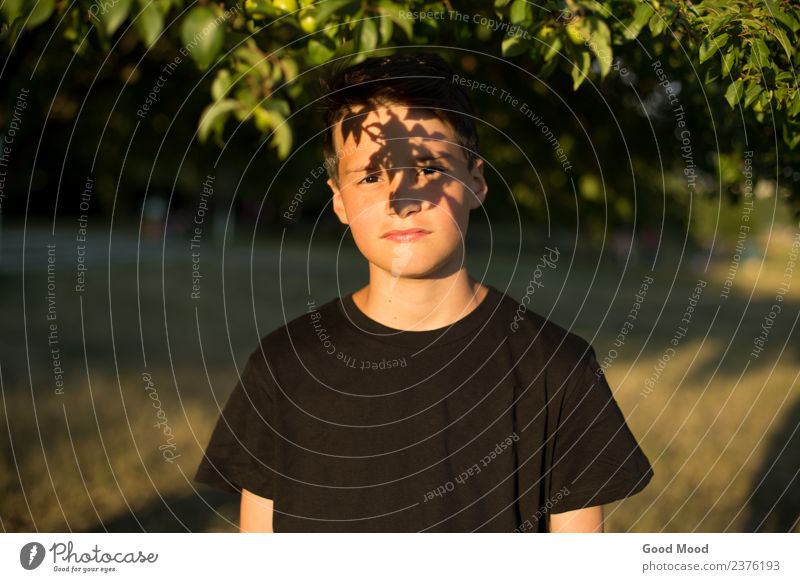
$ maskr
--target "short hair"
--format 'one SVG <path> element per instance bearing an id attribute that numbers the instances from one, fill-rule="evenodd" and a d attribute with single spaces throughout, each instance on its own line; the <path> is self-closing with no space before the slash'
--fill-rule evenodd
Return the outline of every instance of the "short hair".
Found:
<path id="1" fill-rule="evenodd" d="M 394 104 L 410 107 L 422 107 L 453 128 L 458 145 L 462 147 L 469 170 L 473 168 L 478 157 L 478 138 L 474 121 L 474 107 L 468 95 L 459 84 L 453 82 L 454 71 L 440 55 L 428 52 L 415 52 L 368 58 L 352 66 L 335 68 L 329 76 L 320 78 L 322 111 L 325 123 L 323 146 L 323 152 L 329 177 L 338 186 L 339 157 L 335 149 L 334 136 L 336 125 L 350 113 L 353 107 L 363 105 L 368 107 L 380 104 Z"/>

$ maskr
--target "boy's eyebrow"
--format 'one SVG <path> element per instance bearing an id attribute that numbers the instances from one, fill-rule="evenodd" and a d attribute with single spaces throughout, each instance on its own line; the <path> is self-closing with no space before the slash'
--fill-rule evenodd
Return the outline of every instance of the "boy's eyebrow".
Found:
<path id="1" fill-rule="evenodd" d="M 371 163 L 366 166 L 361 168 L 357 168 L 346 171 L 345 174 L 347 174 L 361 172 L 371 169 L 375 167 L 375 163 Z"/>
<path id="2" fill-rule="evenodd" d="M 448 159 L 453 160 L 453 155 L 445 151 L 436 153 L 438 155 L 429 155 L 431 154 L 419 156 L 418 155 L 417 160 L 420 161 L 431 161 L 439 159 Z"/>
<path id="3" fill-rule="evenodd" d="M 453 160 L 453 155 L 447 152 L 442 151 L 436 154 L 437 155 L 426 154 L 418 156 L 416 159 L 419 162 L 423 162 L 432 161 L 440 159 L 446 159 Z M 347 174 L 361 172 L 375 168 L 375 163 L 372 162 L 364 167 L 352 169 L 345 172 Z"/>

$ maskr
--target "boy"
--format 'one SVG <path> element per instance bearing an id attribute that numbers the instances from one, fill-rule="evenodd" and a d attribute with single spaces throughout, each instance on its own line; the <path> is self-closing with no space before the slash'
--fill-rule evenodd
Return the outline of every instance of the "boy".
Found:
<path id="1" fill-rule="evenodd" d="M 452 532 L 603 531 L 602 505 L 637 493 L 649 483 L 654 472 L 624 420 L 588 342 L 538 315 L 496 288 L 473 279 L 465 268 L 464 243 L 470 211 L 482 205 L 487 192 L 470 100 L 441 56 L 420 53 L 371 58 L 333 75 L 325 86 L 326 130 L 324 143 L 336 216 L 351 230 L 356 244 L 369 263 L 369 285 L 321 305 L 309 298 L 307 313 L 264 337 L 250 358 L 217 423 L 195 479 L 241 495 L 240 531 L 373 532 Z"/>

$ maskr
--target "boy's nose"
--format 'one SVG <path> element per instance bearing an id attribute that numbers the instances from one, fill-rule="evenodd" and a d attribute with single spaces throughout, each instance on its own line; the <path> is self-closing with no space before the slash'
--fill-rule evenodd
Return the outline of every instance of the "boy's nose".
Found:
<path id="1" fill-rule="evenodd" d="M 390 183 L 391 185 L 388 200 L 388 212 L 404 216 L 419 209 L 421 205 L 420 194 L 420 189 L 415 187 L 416 185 L 414 180 L 415 172 L 414 168 L 395 169 L 393 178 Z"/>
<path id="2" fill-rule="evenodd" d="M 401 217 L 405 217 L 410 215 L 419 211 L 421 206 L 419 200 L 411 199 L 398 199 L 394 200 L 389 200 L 387 212 L 390 214 L 396 214 Z"/>

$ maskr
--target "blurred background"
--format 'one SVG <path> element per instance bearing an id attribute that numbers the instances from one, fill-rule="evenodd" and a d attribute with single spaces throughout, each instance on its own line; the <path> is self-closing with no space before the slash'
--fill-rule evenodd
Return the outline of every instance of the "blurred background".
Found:
<path id="1" fill-rule="evenodd" d="M 362 287 L 368 280 L 367 264 L 330 208 L 322 155 L 318 81 L 343 56 L 350 62 L 393 51 L 431 50 L 441 54 L 470 85 L 490 190 L 484 208 L 473 212 L 467 239 L 470 274 L 521 299 L 546 245 L 561 250 L 558 266 L 545 272 L 530 307 L 591 342 L 629 424 L 655 469 L 654 481 L 640 494 L 607 507 L 607 531 L 800 531 L 800 401 L 798 365 L 800 161 L 798 157 L 797 8 L 789 2 L 669 4 L 638 2 L 495 3 L 365 2 L 186 2 L 34 3 L 4 2 L 0 78 L 0 435 L 0 524 L 5 531 L 236 531 L 239 499 L 190 481 L 240 367 L 261 336 L 305 312 L 309 294 L 319 304 Z M 641 305 L 631 333 L 619 338 L 633 305 Z M 409 11 L 432 10 L 439 18 L 412 15 Z"/>

